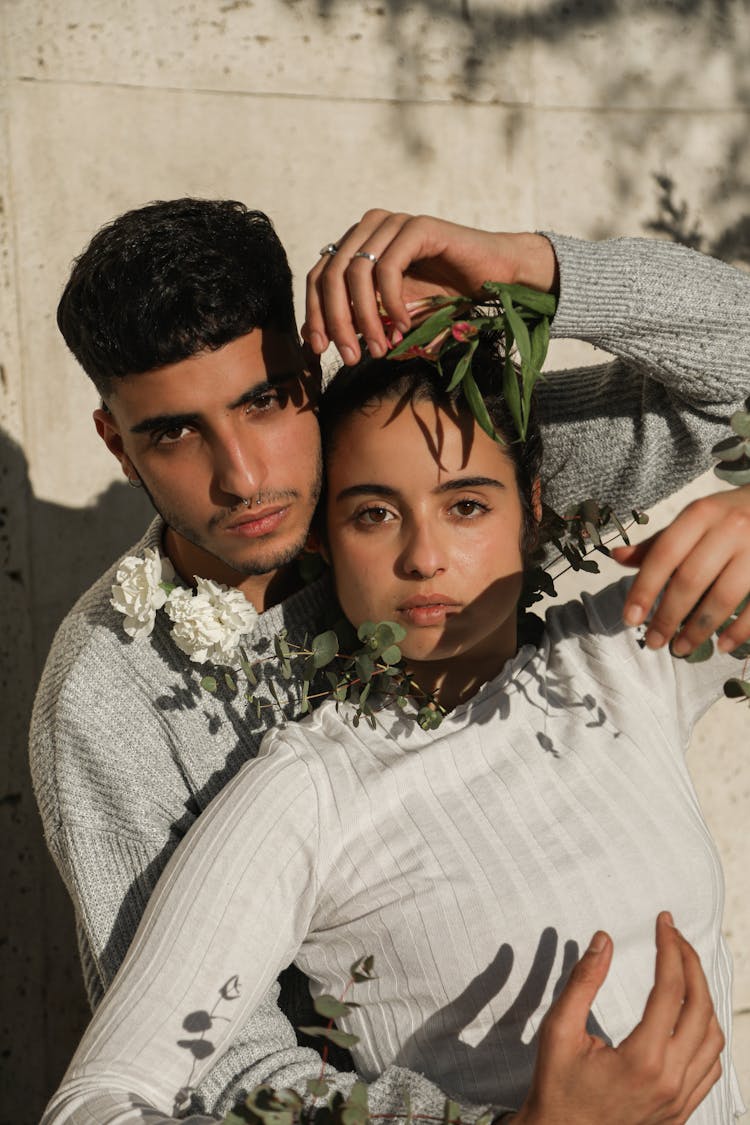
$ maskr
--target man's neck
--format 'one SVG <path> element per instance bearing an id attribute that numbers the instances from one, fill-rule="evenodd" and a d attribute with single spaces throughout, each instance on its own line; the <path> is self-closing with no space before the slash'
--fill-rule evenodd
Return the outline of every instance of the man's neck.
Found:
<path id="1" fill-rule="evenodd" d="M 189 586 L 194 586 L 196 577 L 210 579 L 241 591 L 259 613 L 263 612 L 287 598 L 301 587 L 302 581 L 295 563 L 258 575 L 244 575 L 201 548 L 193 544 L 167 525 L 163 538 L 163 550 L 169 558 L 180 578 Z"/>

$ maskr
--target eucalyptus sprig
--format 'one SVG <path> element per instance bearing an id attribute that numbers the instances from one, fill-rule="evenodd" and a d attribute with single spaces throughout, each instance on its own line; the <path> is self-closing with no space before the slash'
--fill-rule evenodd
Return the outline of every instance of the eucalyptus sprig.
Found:
<path id="1" fill-rule="evenodd" d="M 393 360 L 408 359 L 417 356 L 434 363 L 442 373 L 442 360 L 450 353 L 463 349 L 450 379 L 446 379 L 448 392 L 460 387 L 477 422 L 488 435 L 503 444 L 505 440 L 495 429 L 471 369 L 480 331 L 500 332 L 504 340 L 502 389 L 520 438 L 525 439 L 528 426 L 533 389 L 540 376 L 549 345 L 550 321 L 556 309 L 556 296 L 521 285 L 486 281 L 479 304 L 466 297 L 428 299 L 424 305 L 435 310 L 389 351 L 388 358 Z"/>
<path id="2" fill-rule="evenodd" d="M 281 630 L 273 637 L 273 654 L 250 662 L 245 649 L 241 647 L 240 667 L 247 680 L 246 701 L 254 706 L 259 717 L 264 706 L 272 705 L 258 698 L 256 691 L 261 678 L 276 704 L 282 706 L 272 678 L 263 676 L 263 666 L 270 661 L 274 662 L 283 680 L 297 679 L 302 684 L 301 713 L 309 713 L 314 701 L 331 697 L 337 704 L 350 703 L 354 708 L 352 723 L 356 728 L 363 717 L 374 730 L 377 724 L 373 702 L 377 696 L 381 704 L 392 700 L 401 709 L 415 708 L 414 718 L 424 730 L 438 726 L 445 711 L 430 694 L 422 690 L 403 665 L 400 644 L 407 632 L 398 622 L 361 623 L 355 635 L 348 622 L 318 634 L 307 644 L 297 645 L 290 640 L 286 629 Z M 227 669 L 222 676 L 208 675 L 201 679 L 201 687 L 215 694 L 222 683 L 231 694 L 239 692 L 238 677 Z"/>

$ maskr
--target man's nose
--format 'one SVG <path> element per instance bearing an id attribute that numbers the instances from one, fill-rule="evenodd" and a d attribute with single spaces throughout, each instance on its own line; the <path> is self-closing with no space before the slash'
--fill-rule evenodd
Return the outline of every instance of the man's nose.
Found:
<path id="1" fill-rule="evenodd" d="M 234 435 L 224 435 L 216 444 L 214 451 L 214 468 L 215 482 L 222 492 L 236 500 L 252 499 L 260 494 L 267 477 L 267 469 L 262 450 Z"/>

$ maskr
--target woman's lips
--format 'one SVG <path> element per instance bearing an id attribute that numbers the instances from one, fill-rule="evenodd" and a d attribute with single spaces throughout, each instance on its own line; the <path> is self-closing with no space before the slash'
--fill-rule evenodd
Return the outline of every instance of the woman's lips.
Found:
<path id="1" fill-rule="evenodd" d="M 403 602 L 398 608 L 399 615 L 404 618 L 411 624 L 418 626 L 429 626 L 443 623 L 447 617 L 459 611 L 461 607 L 456 601 L 447 595 L 437 593 L 430 595 L 416 595 Z"/>
<path id="2" fill-rule="evenodd" d="M 275 531 L 285 518 L 289 510 L 289 505 L 284 506 L 278 506 L 249 514 L 226 529 L 231 534 L 244 538 L 250 538 L 261 537 Z"/>

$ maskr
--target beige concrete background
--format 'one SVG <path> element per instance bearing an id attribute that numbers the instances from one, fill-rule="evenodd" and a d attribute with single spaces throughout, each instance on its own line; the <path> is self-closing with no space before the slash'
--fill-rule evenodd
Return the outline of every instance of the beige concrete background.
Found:
<path id="1" fill-rule="evenodd" d="M 750 261 L 750 8 L 746 0 L 421 0 L 160 0 L 0 0 L 2 79 L 0 100 L 0 710 L 3 734 L 0 791 L 4 917 L 0 930 L 0 1125 L 31 1125 L 64 1068 L 86 1018 L 67 895 L 46 857 L 27 776 L 24 744 L 33 688 L 55 626 L 75 597 L 108 562 L 138 536 L 146 516 L 139 496 L 125 487 L 89 422 L 95 396 L 55 333 L 54 308 L 71 261 L 101 222 L 148 200 L 190 194 L 233 196 L 270 212 L 289 251 L 301 300 L 303 275 L 320 247 L 371 205 L 426 212 L 497 229 L 549 228 L 586 237 L 653 233 L 681 239 L 746 266 Z M 736 961 L 736 1057 L 746 1092 L 750 1095 L 750 911 L 747 900 L 748 712 L 726 704 L 704 720 L 691 753 L 701 797 L 725 858 L 728 888 L 726 927 Z"/>

